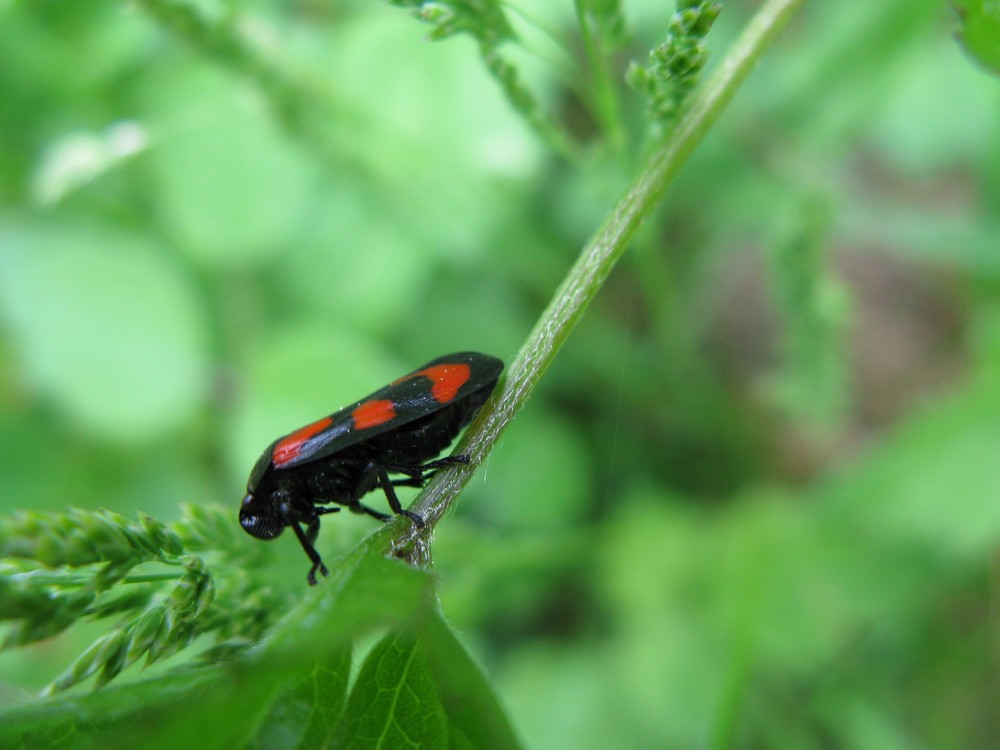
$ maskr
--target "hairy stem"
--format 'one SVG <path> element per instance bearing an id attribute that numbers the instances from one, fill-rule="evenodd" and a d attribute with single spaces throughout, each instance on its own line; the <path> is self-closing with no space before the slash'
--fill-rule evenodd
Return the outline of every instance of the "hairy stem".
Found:
<path id="1" fill-rule="evenodd" d="M 541 377 L 645 219 L 661 199 L 669 185 L 786 22 L 800 7 L 804 0 L 769 0 L 758 12 L 679 120 L 676 127 L 653 153 L 645 167 L 580 254 L 491 398 L 466 432 L 455 451 L 468 454 L 471 462 L 437 474 L 411 507 L 428 521 L 423 529 L 415 529 L 406 518 L 400 524 L 394 547 L 397 555 L 417 564 L 428 564 L 431 558 L 426 539 L 516 413 L 521 409 Z"/>

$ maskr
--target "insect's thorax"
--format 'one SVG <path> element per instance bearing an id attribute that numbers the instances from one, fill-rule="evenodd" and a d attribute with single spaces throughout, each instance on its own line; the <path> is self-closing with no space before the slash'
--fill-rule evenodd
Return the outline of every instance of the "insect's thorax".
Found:
<path id="1" fill-rule="evenodd" d="M 359 451 L 353 446 L 347 450 L 287 469 L 273 471 L 273 491 L 277 494 L 309 501 L 343 503 L 351 504 L 373 487 L 372 482 L 366 480 L 371 457 L 364 451 Z"/>

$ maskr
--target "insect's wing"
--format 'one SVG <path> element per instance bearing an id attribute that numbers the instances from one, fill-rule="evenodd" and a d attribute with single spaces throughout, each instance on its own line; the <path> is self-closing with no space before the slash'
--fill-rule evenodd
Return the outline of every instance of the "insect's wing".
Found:
<path id="1" fill-rule="evenodd" d="M 281 438 L 274 444 L 271 455 L 275 468 L 284 469 L 322 458 L 349 446 L 399 427 L 444 407 L 473 393 L 486 389 L 492 390 L 503 368 L 503 361 L 487 355 L 471 352 L 464 352 L 439 357 L 353 404 Z"/>

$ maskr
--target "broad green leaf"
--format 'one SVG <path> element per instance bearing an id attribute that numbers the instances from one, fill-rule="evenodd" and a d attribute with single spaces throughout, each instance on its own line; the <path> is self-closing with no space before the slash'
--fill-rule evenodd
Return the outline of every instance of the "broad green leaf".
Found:
<path id="1" fill-rule="evenodd" d="M 322 747 L 328 742 L 341 716 L 346 698 L 351 666 L 351 649 L 346 647 L 331 652 L 318 662 L 300 682 L 282 693 L 275 699 L 256 736 L 249 746 L 255 750 L 309 750 Z"/>
<path id="2" fill-rule="evenodd" d="M 77 421 L 100 436 L 130 441 L 159 435 L 192 416 L 205 397 L 208 384 L 206 323 L 192 287 L 164 252 L 144 237 L 125 231 L 80 224 L 0 222 L 0 308 L 33 383 Z"/>
<path id="3" fill-rule="evenodd" d="M 131 748 L 146 748 L 145 741 L 156 725 L 148 719 L 175 705 L 180 700 L 188 701 L 209 696 L 216 677 L 206 669 L 166 675 L 129 684 L 116 683 L 106 689 L 83 695 L 61 695 L 54 699 L 17 703 L 0 710 L 0 746 L 7 750 L 81 750 L 117 748 L 128 746 L 122 735 L 131 734 Z M 199 748 L 217 746 L 210 744 L 199 744 Z"/>
<path id="4" fill-rule="evenodd" d="M 451 629 L 438 613 L 427 622 L 424 640 L 440 698 L 447 720 L 452 747 L 473 750 L 515 750 L 520 747 L 504 710 L 501 706 L 494 688 Z"/>
<path id="5" fill-rule="evenodd" d="M 384 528 L 372 534 L 347 555 L 330 565 L 331 575 L 310 591 L 303 601 L 276 626 L 275 632 L 263 646 L 258 663 L 272 667 L 287 660 L 304 660 L 311 665 L 316 657 L 340 645 L 348 644 L 357 636 L 381 627 L 406 626 L 423 620 L 433 591 L 433 578 L 429 573 L 411 567 L 402 562 L 384 557 L 390 529 Z"/>
<path id="6" fill-rule="evenodd" d="M 363 664 L 331 747 L 358 750 L 404 750 L 409 747 L 418 750 L 443 750 L 448 747 L 448 731 L 446 717 L 437 693 L 434 677 L 424 648 L 414 636 L 388 635 L 376 645 Z"/>

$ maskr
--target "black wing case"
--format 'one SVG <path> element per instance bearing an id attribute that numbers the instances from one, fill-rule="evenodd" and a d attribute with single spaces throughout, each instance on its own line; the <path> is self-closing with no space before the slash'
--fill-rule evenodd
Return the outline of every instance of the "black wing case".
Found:
<path id="1" fill-rule="evenodd" d="M 275 468 L 284 469 L 310 462 L 330 455 L 349 446 L 392 430 L 427 415 L 485 389 L 492 391 L 504 367 L 503 362 L 495 357 L 473 352 L 463 352 L 443 356 L 429 362 L 379 390 L 325 418 L 281 438 L 273 446 L 271 455 Z"/>

